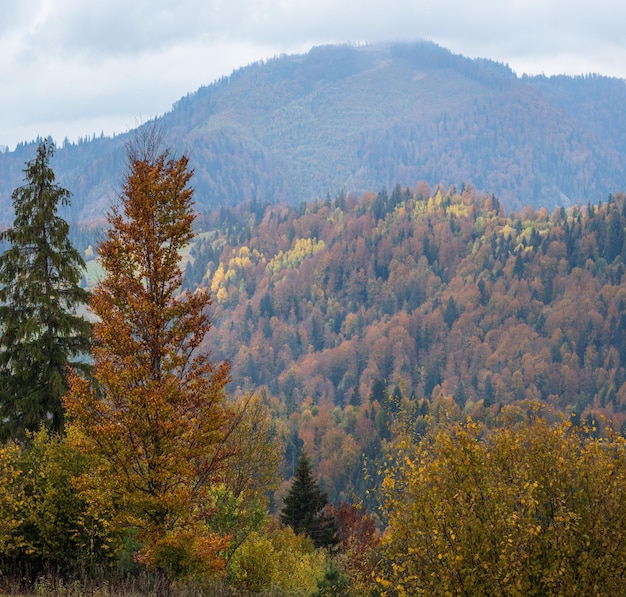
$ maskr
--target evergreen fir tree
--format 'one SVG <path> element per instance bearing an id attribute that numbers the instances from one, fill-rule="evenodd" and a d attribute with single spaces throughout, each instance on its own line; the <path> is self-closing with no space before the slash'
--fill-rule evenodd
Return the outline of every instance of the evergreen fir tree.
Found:
<path id="1" fill-rule="evenodd" d="M 350 405 L 351 405 L 355 407 L 359 407 L 361 403 L 361 398 L 360 393 L 359 386 L 358 382 L 354 385 L 352 394 L 350 398 Z"/>
<path id="2" fill-rule="evenodd" d="M 318 587 L 317 591 L 313 595 L 313 597 L 347 597 L 351 594 L 348 580 L 335 563 L 331 559 L 326 566 L 324 578 L 317 581 Z"/>
<path id="3" fill-rule="evenodd" d="M 27 163 L 25 170 L 25 185 L 14 190 L 12 197 L 15 215 L 13 226 L 0 234 L 0 241 L 8 241 L 11 245 L 0 257 L 0 439 L 24 439 L 26 431 L 38 429 L 42 423 L 52 431 L 60 432 L 64 424 L 61 398 L 67 389 L 67 366 L 82 366 L 69 360 L 83 356 L 88 351 L 91 326 L 87 320 L 77 314 L 76 309 L 87 302 L 88 292 L 79 286 L 85 264 L 79 253 L 69 242 L 69 224 L 57 214 L 58 205 L 69 205 L 70 192 L 55 184 L 55 177 L 49 163 L 54 151 L 53 143 L 47 139 L 39 144 L 35 159 Z"/>
<path id="4" fill-rule="evenodd" d="M 283 523 L 292 527 L 296 533 L 305 533 L 311 538 L 317 547 L 332 547 L 338 543 L 338 534 L 337 523 L 334 517 L 325 515 L 324 511 L 328 503 L 327 495 L 320 487 L 318 482 L 313 476 L 310 463 L 304 451 L 301 451 L 297 469 L 290 489 L 284 500 L 284 506 L 280 514 L 280 518 Z"/>
<path id="5" fill-rule="evenodd" d="M 453 296 L 450 296 L 444 312 L 444 321 L 449 329 L 451 328 L 455 321 L 458 319 L 459 315 Z"/>
<path id="6" fill-rule="evenodd" d="M 485 380 L 485 384 L 483 404 L 484 407 L 487 408 L 491 407 L 494 403 L 495 393 L 490 375 L 488 375 Z"/>
<path id="7" fill-rule="evenodd" d="M 514 275 L 515 275 L 520 279 L 522 278 L 524 271 L 524 262 L 521 253 L 517 253 L 514 268 Z"/>

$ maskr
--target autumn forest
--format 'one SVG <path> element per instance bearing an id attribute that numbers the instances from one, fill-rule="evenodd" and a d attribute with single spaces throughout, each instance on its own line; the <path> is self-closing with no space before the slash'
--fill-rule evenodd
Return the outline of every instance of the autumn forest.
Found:
<path id="1" fill-rule="evenodd" d="M 2 236 L 8 247 L 0 259 L 1 307 L 0 587 L 9 594 L 108 595 L 519 595 L 626 594 L 626 287 L 626 195 L 620 192 L 568 209 L 525 208 L 508 214 L 496 196 L 477 192 L 471 185 L 395 187 L 358 195 L 342 192 L 296 206 L 251 200 L 203 214 L 195 211 L 192 169 L 187 158 L 162 147 L 156 130 L 147 128 L 127 146 L 127 167 L 119 201 L 108 214 L 106 227 L 73 230 L 55 212 L 70 196 L 54 182 L 52 146 L 43 141 L 13 197 L 16 221 Z"/>
<path id="2" fill-rule="evenodd" d="M 226 224 L 209 232 L 194 246 L 186 273 L 187 284 L 207 285 L 215 298 L 213 349 L 232 362 L 233 378 L 238 389 L 264 388 L 278 414 L 288 421 L 293 450 L 304 444 L 334 499 L 346 499 L 354 493 L 365 497 L 359 485 L 362 452 L 375 454 L 389 434 L 389 421 L 410 405 L 423 411 L 441 410 L 488 422 L 506 405 L 536 400 L 581 422 L 608 418 L 620 430 L 625 420 L 626 385 L 624 329 L 624 271 L 626 211 L 623 194 L 570 210 L 527 210 L 506 215 L 494 196 L 480 196 L 469 187 L 432 190 L 420 184 L 415 188 L 323 200 L 297 208 L 248 206 L 215 215 Z"/>

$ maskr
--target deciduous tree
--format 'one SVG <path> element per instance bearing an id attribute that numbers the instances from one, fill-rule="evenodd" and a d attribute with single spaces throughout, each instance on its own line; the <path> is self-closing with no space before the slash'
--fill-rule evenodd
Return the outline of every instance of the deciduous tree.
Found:
<path id="1" fill-rule="evenodd" d="M 219 484 L 215 484 L 212 489 L 213 502 L 216 512 L 209 522 L 211 529 L 232 536 L 228 552 L 232 553 L 244 540 L 249 534 L 260 529 L 266 521 L 269 505 L 269 494 L 278 488 L 281 477 L 279 470 L 284 456 L 284 446 L 280 439 L 276 421 L 272 420 L 268 409 L 261 396 L 245 394 L 232 405 L 232 421 L 225 445 L 227 452 L 232 454 Z"/>
<path id="2" fill-rule="evenodd" d="M 408 434 L 401 437 L 392 453 L 395 464 L 385 472 L 382 488 L 383 506 L 388 515 L 388 527 L 383 537 L 384 565 L 378 580 L 385 594 L 400 595 L 559 595 L 622 594 L 626 569 L 626 440 L 610 432 L 604 439 L 591 438 L 568 421 L 552 425 L 535 411 L 522 423 L 522 412 L 517 412 L 490 433 L 471 421 L 440 429 L 416 445 Z"/>
<path id="3" fill-rule="evenodd" d="M 164 593 L 171 578 L 215 572 L 224 567 L 220 552 L 228 543 L 227 537 L 210 531 L 206 522 L 212 511 L 211 485 L 219 479 L 228 450 L 224 449 L 230 416 L 224 402 L 229 373 L 228 363 L 214 364 L 200 345 L 212 325 L 206 309 L 212 302 L 207 292 L 181 293 L 180 250 L 193 238 L 193 191 L 188 184 L 192 175 L 187 157 L 174 158 L 167 150 L 162 150 L 154 128 L 139 134 L 128 150 L 129 168 L 118 205 L 113 207 L 107 219 L 111 227 L 98 249 L 105 274 L 94 291 L 90 305 L 98 320 L 94 327 L 93 380 L 74 375 L 71 380 L 71 389 L 65 401 L 69 415 L 84 437 L 82 447 L 99 455 L 103 462 L 92 478 L 109 489 L 121 525 L 135 528 L 142 546 L 137 558 L 156 573 Z"/>
<path id="4" fill-rule="evenodd" d="M 229 579 L 233 587 L 242 594 L 311 595 L 315 591 L 318 579 L 324 576 L 326 554 L 321 550 L 316 549 L 310 538 L 304 534 L 296 534 L 291 527 L 275 528 L 270 527 L 262 533 L 252 532 L 233 555 L 229 563 Z"/>
<path id="5" fill-rule="evenodd" d="M 12 197 L 15 214 L 13 226 L 0 234 L 0 241 L 8 241 L 11 245 L 0 257 L 0 437 L 24 440 L 27 431 L 36 431 L 42 424 L 53 431 L 62 431 L 63 425 L 62 395 L 67 391 L 67 365 L 79 366 L 80 358 L 88 351 L 91 324 L 76 311 L 87 302 L 88 292 L 79 285 L 85 264 L 79 253 L 68 240 L 69 224 L 57 214 L 58 206 L 69 204 L 70 192 L 55 183 L 55 175 L 49 164 L 55 146 L 48 140 L 39 143 L 35 159 L 27 163 L 25 170 L 25 184 L 14 191 Z"/>
<path id="6" fill-rule="evenodd" d="M 90 457 L 77 452 L 67 435 L 51 434 L 44 428 L 30 436 L 27 445 L 6 444 L 0 450 L 0 556 L 0 572 L 5 576 L 21 577 L 25 581 L 35 582 L 37 576 L 54 569 L 58 574 L 74 576 L 80 567 L 84 571 L 93 571 L 92 565 L 104 563 L 113 551 L 108 531 L 107 508 L 92 509 L 74 485 L 72 478 L 88 471 L 92 465 Z"/>
<path id="7" fill-rule="evenodd" d="M 360 505 L 348 504 L 344 502 L 337 507 L 335 514 L 338 522 L 340 542 L 339 546 L 340 552 L 344 554 L 344 568 L 350 580 L 350 585 L 356 593 L 363 595 L 375 592 L 375 576 L 374 572 L 380 558 L 380 546 L 381 534 L 376 525 L 376 519 Z"/>

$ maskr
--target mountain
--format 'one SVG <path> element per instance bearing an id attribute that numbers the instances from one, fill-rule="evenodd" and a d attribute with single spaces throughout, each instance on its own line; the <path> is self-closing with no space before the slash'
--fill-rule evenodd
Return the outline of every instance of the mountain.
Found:
<path id="1" fill-rule="evenodd" d="M 189 153 L 195 172 L 196 199 L 201 212 L 251 199 L 297 204 L 337 193 L 415 185 L 420 179 L 431 185 L 469 183 L 479 190 L 496 194 L 509 211 L 527 205 L 553 207 L 587 202 L 624 189 L 626 180 L 626 81 L 596 75 L 581 77 L 517 77 L 507 66 L 483 59 L 468 59 L 428 42 L 366 46 L 322 46 L 302 55 L 282 56 L 248 66 L 179 100 L 160 120 L 167 141 L 176 151 Z M 120 183 L 126 135 L 88 139 L 59 148 L 53 163 L 59 181 L 74 193 L 71 220 L 82 221 L 101 218 Z M 23 143 L 13 152 L 0 153 L 0 222 L 11 222 L 10 193 L 20 182 L 23 163 L 34 155 L 33 143 Z"/>

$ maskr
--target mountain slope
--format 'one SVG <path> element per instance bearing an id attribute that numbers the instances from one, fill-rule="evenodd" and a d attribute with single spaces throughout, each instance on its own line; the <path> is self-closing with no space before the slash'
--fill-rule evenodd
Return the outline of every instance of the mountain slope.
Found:
<path id="1" fill-rule="evenodd" d="M 391 195 L 371 193 L 319 201 L 298 207 L 246 204 L 207 219 L 207 231 L 193 249 L 185 278 L 189 287 L 208 286 L 215 300 L 212 316 L 215 326 L 208 346 L 217 357 L 231 360 L 234 392 L 263 389 L 277 413 L 289 423 L 291 456 L 302 443 L 323 477 L 333 499 L 357 494 L 363 453 L 370 459 L 380 451 L 380 441 L 390 438 L 390 423 L 402 413 L 446 413 L 445 417 L 492 421 L 503 405 L 539 401 L 580 421 L 610 419 L 617 429 L 626 429 L 626 195 L 617 194 L 604 203 L 554 211 L 526 209 L 506 217 L 496 199 L 476 193 L 470 186 L 445 194 L 419 185 L 417 190 L 395 188 Z"/>
<path id="2" fill-rule="evenodd" d="M 396 183 L 412 186 L 421 179 L 432 185 L 470 183 L 479 190 L 496 194 L 508 209 L 529 205 L 552 207 L 586 202 L 624 189 L 626 182 L 626 81 L 601 77 L 517 77 L 508 67 L 486 60 L 471 60 L 454 54 L 429 42 L 366 47 L 327 46 L 315 48 L 305 55 L 283 56 L 244 68 L 179 100 L 170 112 L 160 118 L 167 142 L 179 151 L 189 152 L 195 169 L 196 198 L 202 211 L 251 199 L 296 204 L 345 190 L 351 192 L 393 187 Z M 125 136 L 90 140 L 60 149 L 54 162 L 59 180 L 74 192 L 73 220 L 100 218 L 119 183 Z M 22 144 L 13 152 L 0 155 L 0 221 L 6 222 L 10 214 L 10 191 L 19 184 L 20 167 L 34 152 L 32 144 Z"/>

